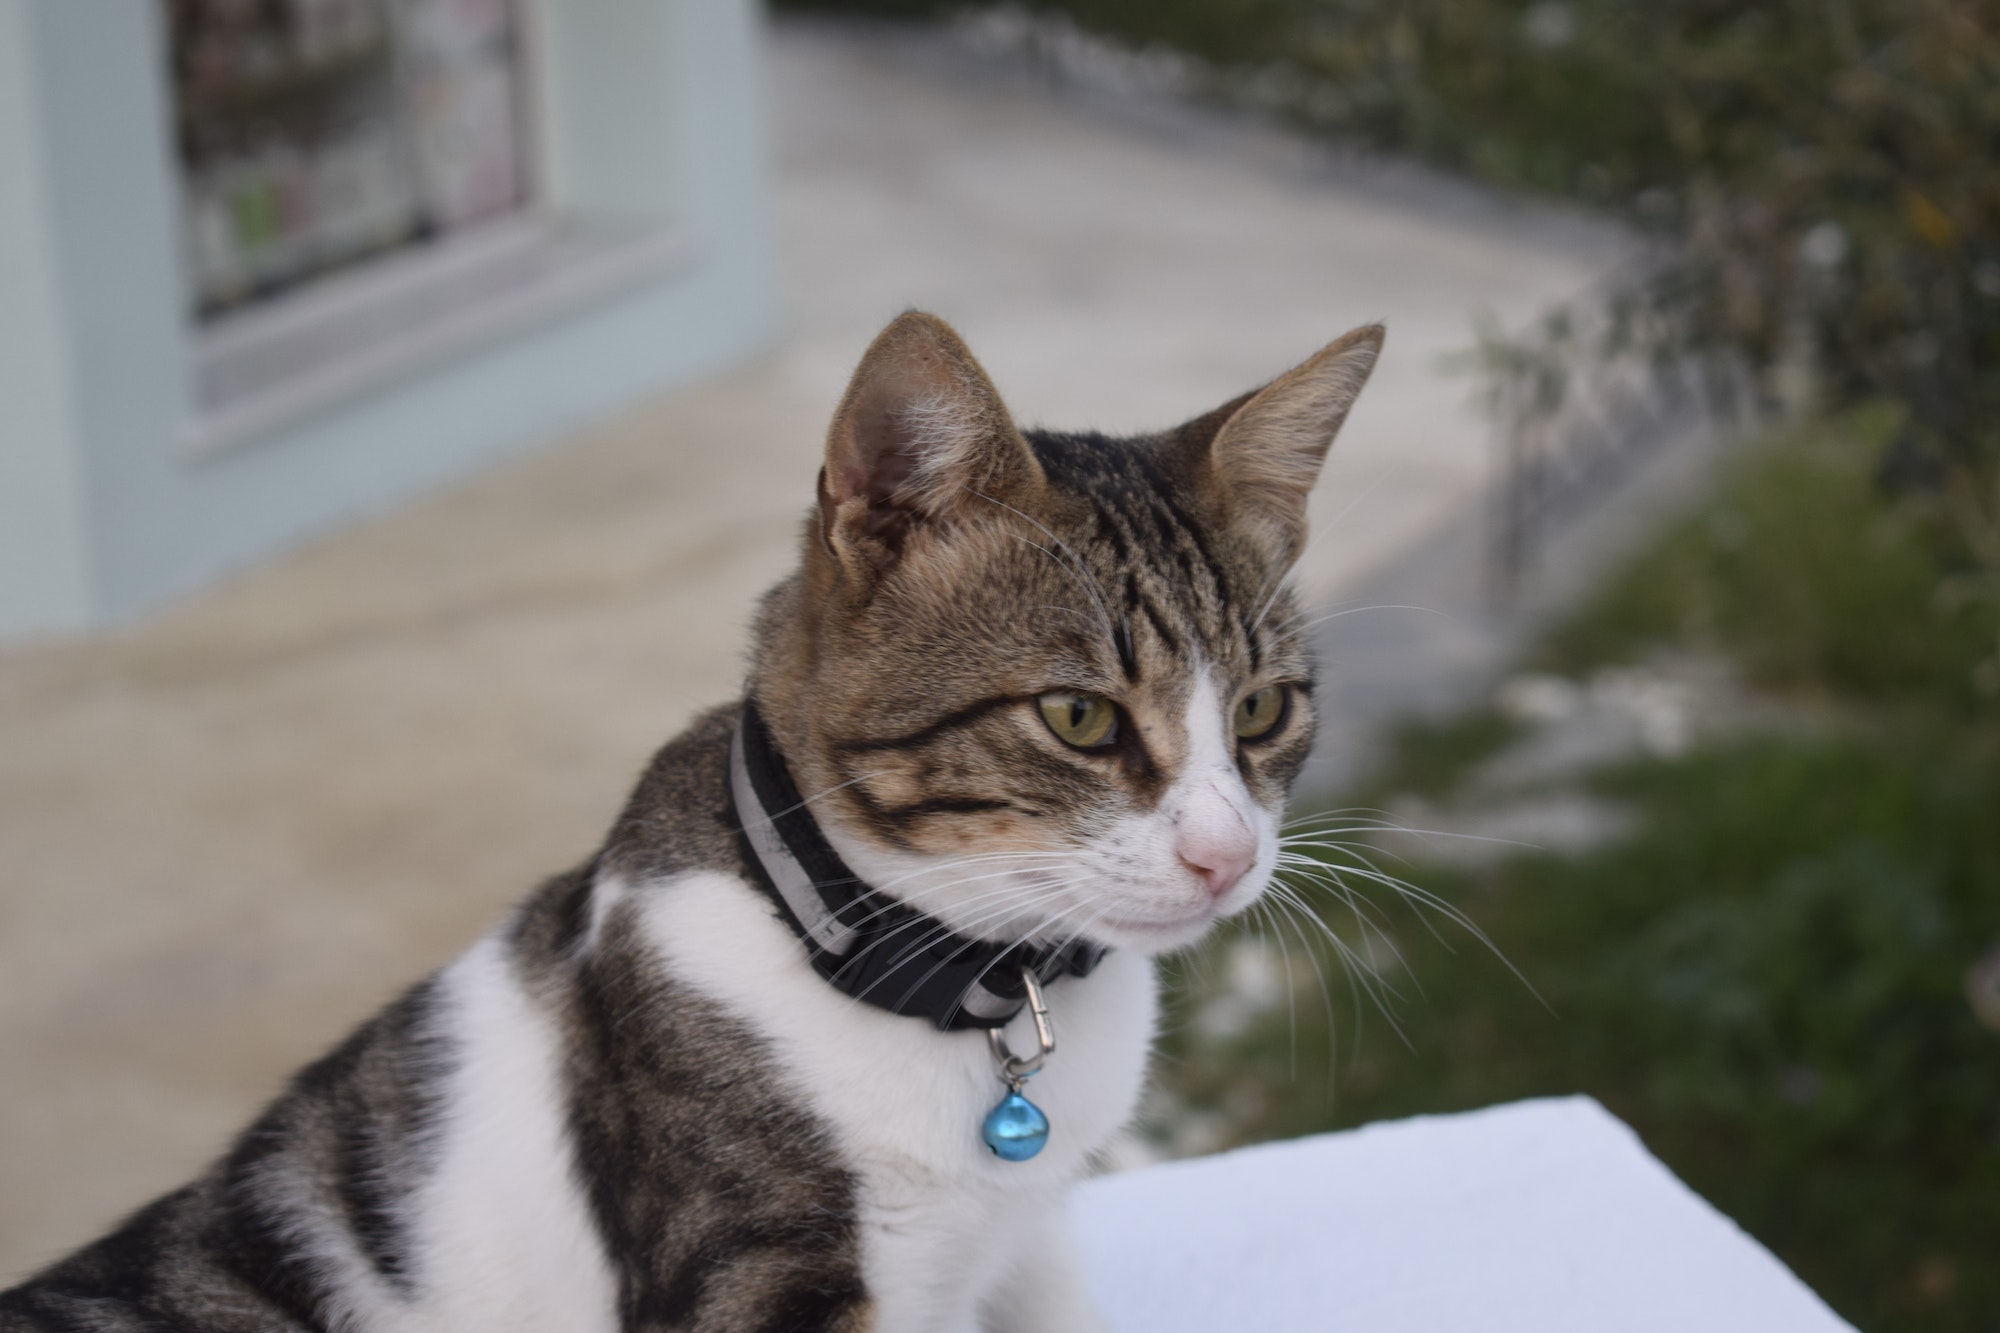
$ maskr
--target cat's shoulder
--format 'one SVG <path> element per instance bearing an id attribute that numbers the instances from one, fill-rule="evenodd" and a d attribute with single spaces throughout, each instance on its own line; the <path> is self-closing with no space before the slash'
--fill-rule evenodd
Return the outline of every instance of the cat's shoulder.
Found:
<path id="1" fill-rule="evenodd" d="M 602 855 L 603 864 L 630 882 L 646 882 L 700 870 L 741 871 L 742 865 L 729 793 L 728 770 L 730 744 L 742 707 L 740 701 L 714 707 L 702 713 L 653 755 L 609 833 Z"/>

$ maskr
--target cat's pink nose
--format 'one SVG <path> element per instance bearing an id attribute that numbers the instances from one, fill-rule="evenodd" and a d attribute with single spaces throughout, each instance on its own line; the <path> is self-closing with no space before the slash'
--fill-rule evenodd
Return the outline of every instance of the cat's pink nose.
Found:
<path id="1" fill-rule="evenodd" d="M 1181 861 L 1204 885 L 1210 895 L 1219 899 L 1228 893 L 1251 867 L 1255 858 L 1255 844 L 1199 840 L 1184 840 L 1178 848 Z"/>

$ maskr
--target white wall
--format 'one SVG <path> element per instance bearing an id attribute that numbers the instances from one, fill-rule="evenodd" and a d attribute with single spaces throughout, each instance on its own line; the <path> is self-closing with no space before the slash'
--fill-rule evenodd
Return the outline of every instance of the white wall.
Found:
<path id="1" fill-rule="evenodd" d="M 222 457 L 190 462 L 176 444 L 194 418 L 159 6 L 149 0 L 0 0 L 0 636 L 118 621 L 288 544 L 737 358 L 768 334 L 771 306 L 756 72 L 756 14 L 751 0 L 540 0 L 534 16 L 545 37 L 554 204 L 686 223 L 696 248 L 692 261 L 653 281 L 279 429 Z"/>
<path id="2" fill-rule="evenodd" d="M 85 623 L 91 607 L 80 470 L 64 324 L 55 282 L 46 262 L 51 246 L 40 152 L 36 72 L 28 49 L 27 0 L 0 0 L 0 635 L 31 628 L 70 629 Z"/>

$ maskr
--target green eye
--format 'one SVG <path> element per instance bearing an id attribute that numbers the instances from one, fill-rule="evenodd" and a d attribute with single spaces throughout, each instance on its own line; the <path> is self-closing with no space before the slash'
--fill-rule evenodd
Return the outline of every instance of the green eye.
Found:
<path id="1" fill-rule="evenodd" d="M 1280 686 L 1267 686 L 1250 694 L 1240 701 L 1234 712 L 1233 725 L 1235 733 L 1239 738 L 1247 740 L 1261 737 L 1272 731 L 1284 714 L 1286 702 L 1284 688 Z"/>
<path id="2" fill-rule="evenodd" d="M 1099 748 L 1116 740 L 1117 709 L 1111 702 L 1099 696 L 1061 691 L 1041 695 L 1038 701 L 1042 716 L 1053 733 L 1067 744 L 1080 748 Z"/>

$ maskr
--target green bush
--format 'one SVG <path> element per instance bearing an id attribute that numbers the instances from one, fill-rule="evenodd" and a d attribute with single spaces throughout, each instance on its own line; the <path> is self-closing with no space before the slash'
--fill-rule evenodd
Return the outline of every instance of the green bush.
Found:
<path id="1" fill-rule="evenodd" d="M 1986 650 L 2000 638 L 2000 605 L 1977 595 L 1969 574 L 1976 564 L 1956 530 L 1922 497 L 1886 497 L 1874 480 L 1883 445 L 1897 430 L 1893 414 L 1878 409 L 1807 429 L 1780 445 L 1764 447 L 1739 462 L 1720 500 L 1673 532 L 1546 640 L 1535 664 L 1558 671 L 1635 657 L 1663 643 L 1727 652 L 1759 688 L 1783 695 L 1895 708 L 1901 700 L 1950 716 L 1990 716 L 1999 691 Z"/>

